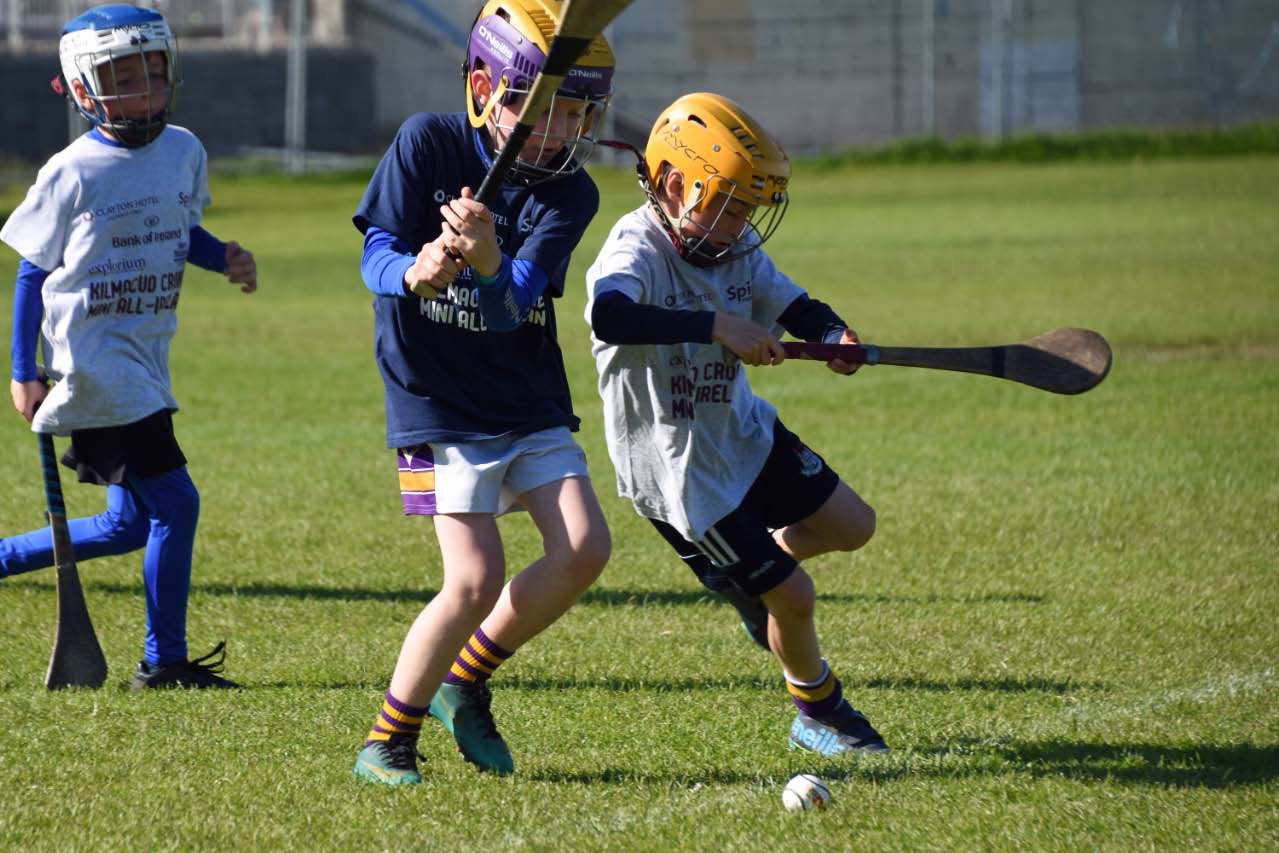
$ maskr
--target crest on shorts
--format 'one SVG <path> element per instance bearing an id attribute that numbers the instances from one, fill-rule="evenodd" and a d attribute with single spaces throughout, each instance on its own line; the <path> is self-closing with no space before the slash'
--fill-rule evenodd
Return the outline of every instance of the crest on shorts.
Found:
<path id="1" fill-rule="evenodd" d="M 822 460 L 817 454 L 805 445 L 801 444 L 796 450 L 797 457 L 800 468 L 800 472 L 803 476 L 810 477 L 817 475 L 822 469 Z"/>

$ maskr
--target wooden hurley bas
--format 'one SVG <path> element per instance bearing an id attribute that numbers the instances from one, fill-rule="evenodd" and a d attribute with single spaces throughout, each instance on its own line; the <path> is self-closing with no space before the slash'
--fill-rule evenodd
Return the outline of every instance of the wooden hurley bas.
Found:
<path id="1" fill-rule="evenodd" d="M 836 358 L 850 364 L 876 365 L 881 364 L 955 371 L 991 376 L 1014 381 L 1055 393 L 1073 395 L 1090 390 L 1106 378 L 1112 363 L 1112 352 L 1105 338 L 1094 331 L 1064 326 L 1021 343 L 986 347 L 952 348 L 893 347 L 865 344 L 830 344 L 799 342 L 787 342 L 783 344 L 787 357 L 827 362 Z"/>

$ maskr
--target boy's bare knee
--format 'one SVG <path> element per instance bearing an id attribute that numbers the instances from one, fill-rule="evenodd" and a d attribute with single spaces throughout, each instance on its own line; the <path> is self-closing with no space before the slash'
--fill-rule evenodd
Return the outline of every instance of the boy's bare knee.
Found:
<path id="1" fill-rule="evenodd" d="M 857 514 L 854 522 L 848 526 L 845 546 L 842 550 L 851 551 L 859 549 L 867 544 L 873 536 L 876 528 L 876 514 L 874 509 L 868 505 L 863 504 L 863 510 Z"/>
<path id="2" fill-rule="evenodd" d="M 456 607 L 465 611 L 489 611 L 496 603 L 501 593 L 504 583 L 504 577 L 498 573 L 489 576 L 446 583 L 440 594 L 451 599 Z"/>
<path id="3" fill-rule="evenodd" d="M 591 534 L 580 542 L 575 544 L 568 555 L 566 569 L 574 575 L 582 586 L 588 586 L 599 577 L 611 554 L 611 540 L 606 530 L 603 534 Z"/>
<path id="4" fill-rule="evenodd" d="M 596 577 L 601 572 L 611 556 L 612 545 L 610 533 L 605 529 L 590 536 L 580 551 L 580 560 L 584 563 L 593 567 Z"/>
<path id="5" fill-rule="evenodd" d="M 770 614 L 780 621 L 790 623 L 812 619 L 815 611 L 816 593 L 812 579 L 801 569 L 796 569 L 795 573 L 778 587 L 763 596 Z"/>

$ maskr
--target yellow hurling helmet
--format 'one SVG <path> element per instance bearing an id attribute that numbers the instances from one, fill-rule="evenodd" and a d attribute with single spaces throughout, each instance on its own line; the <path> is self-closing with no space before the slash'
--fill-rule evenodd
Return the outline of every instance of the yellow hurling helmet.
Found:
<path id="1" fill-rule="evenodd" d="M 679 236 L 678 247 L 687 259 L 709 263 L 721 263 L 749 254 L 765 242 L 777 228 L 789 202 L 790 159 L 771 135 L 736 103 L 725 97 L 709 93 L 693 93 L 679 98 L 660 114 L 649 136 L 644 155 L 644 169 L 651 188 L 658 188 L 670 167 L 684 174 L 681 223 L 666 223 L 678 235 L 687 229 L 688 213 L 715 209 L 716 220 L 732 199 L 754 207 L 749 222 L 732 245 L 717 250 L 705 243 L 705 234 L 695 237 Z"/>
<path id="2" fill-rule="evenodd" d="M 466 79 L 466 104 L 471 126 L 484 129 L 499 102 L 517 112 L 517 102 L 530 91 L 534 78 L 544 65 L 564 0 L 488 0 L 480 10 L 471 30 L 463 71 Z M 570 111 L 577 117 L 568 121 L 560 134 L 534 133 L 530 139 L 541 144 L 535 156 L 525 154 L 515 165 L 514 174 L 532 182 L 570 173 L 580 168 L 594 151 L 594 133 L 611 97 L 615 57 L 603 35 L 595 37 L 565 77 L 547 114 L 555 115 L 555 103 L 567 99 L 580 102 L 581 110 Z M 488 70 L 492 84 L 492 94 L 482 104 L 472 89 L 471 73 L 480 68 Z M 509 134 L 515 125 L 513 115 L 508 125 L 497 125 L 497 132 Z"/>

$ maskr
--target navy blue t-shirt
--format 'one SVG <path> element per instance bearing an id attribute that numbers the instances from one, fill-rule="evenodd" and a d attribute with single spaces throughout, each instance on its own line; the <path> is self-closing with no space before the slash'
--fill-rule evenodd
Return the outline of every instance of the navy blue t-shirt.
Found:
<path id="1" fill-rule="evenodd" d="M 490 332 L 481 321 L 472 269 L 468 267 L 438 298 L 375 296 L 375 358 L 385 385 L 388 447 L 411 447 L 429 441 L 466 441 L 513 433 L 528 433 L 557 426 L 578 429 L 557 338 L 552 297 L 562 296 L 570 256 L 599 206 L 599 192 L 587 173 L 583 171 L 531 187 L 507 183 L 491 206 L 503 254 L 534 263 L 550 277 L 546 293 L 521 325 L 509 332 Z M 419 113 L 406 120 L 376 170 L 352 220 L 362 233 L 372 225 L 400 237 L 415 252 L 441 232 L 440 207 L 467 186 L 478 191 L 488 166 L 465 115 Z"/>

